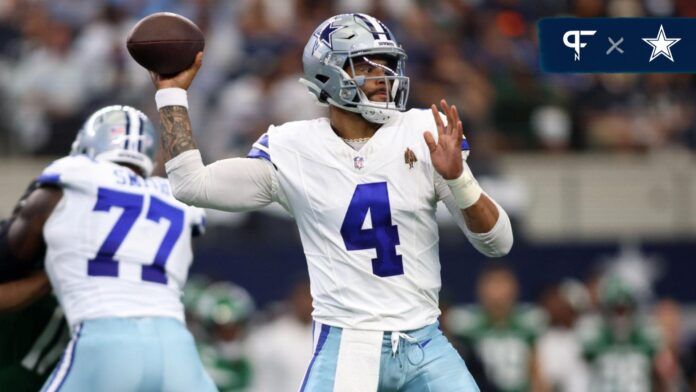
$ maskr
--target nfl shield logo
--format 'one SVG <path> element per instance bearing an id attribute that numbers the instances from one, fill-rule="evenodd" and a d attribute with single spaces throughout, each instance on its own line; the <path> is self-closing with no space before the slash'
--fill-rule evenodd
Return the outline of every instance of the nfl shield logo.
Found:
<path id="1" fill-rule="evenodd" d="M 354 167 L 357 169 L 362 169 L 364 166 L 364 158 L 359 156 L 354 158 Z"/>

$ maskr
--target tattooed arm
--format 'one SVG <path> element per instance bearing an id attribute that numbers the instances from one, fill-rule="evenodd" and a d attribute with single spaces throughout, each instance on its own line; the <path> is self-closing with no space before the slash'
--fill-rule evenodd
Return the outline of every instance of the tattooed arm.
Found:
<path id="1" fill-rule="evenodd" d="M 176 105 L 174 106 L 164 106 L 159 109 L 160 119 L 162 124 L 161 139 L 165 162 L 168 161 L 186 151 L 197 149 L 196 143 L 193 139 L 192 130 L 187 107 Z M 176 88 L 188 90 L 202 64 L 203 56 L 203 52 L 199 52 L 192 66 L 171 78 L 167 78 L 150 71 L 151 78 L 158 91 L 170 88 Z"/>
<path id="2" fill-rule="evenodd" d="M 257 209 L 277 200 L 278 183 L 275 170 L 270 162 L 257 159 L 238 158 L 222 160 L 205 166 L 193 138 L 192 127 L 188 113 L 185 90 L 189 88 L 202 63 L 202 52 L 197 55 L 195 62 L 190 68 L 171 78 L 165 78 L 152 72 L 151 76 L 159 95 L 161 90 L 168 89 L 177 98 L 158 100 L 160 118 L 162 126 L 161 141 L 166 168 L 174 196 L 183 202 L 192 205 L 230 211 L 244 211 Z"/>
<path id="3" fill-rule="evenodd" d="M 192 128 L 188 114 L 187 108 L 183 106 L 166 106 L 159 109 L 161 124 L 162 122 L 161 141 L 162 147 L 164 151 L 164 158 L 166 162 L 186 151 L 198 149 L 192 135 Z"/>

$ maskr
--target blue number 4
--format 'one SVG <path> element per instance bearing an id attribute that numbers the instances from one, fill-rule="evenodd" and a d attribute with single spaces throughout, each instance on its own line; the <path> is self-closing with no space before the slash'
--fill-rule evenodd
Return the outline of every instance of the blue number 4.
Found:
<path id="1" fill-rule="evenodd" d="M 119 207 L 124 210 L 108 235 L 94 258 L 88 260 L 88 276 L 118 276 L 118 260 L 114 259 L 114 255 L 118 250 L 135 223 L 143 208 L 144 199 L 142 195 L 116 191 L 104 188 L 98 188 L 98 201 L 93 210 L 107 212 L 113 207 Z M 153 263 L 142 267 L 141 278 L 146 281 L 167 284 L 165 265 L 174 246 L 183 231 L 184 217 L 184 212 L 180 209 L 170 205 L 151 195 L 151 201 L 146 218 L 157 223 L 163 218 L 170 222 L 169 228 L 157 252 Z"/>
<path id="2" fill-rule="evenodd" d="M 397 225 L 392 225 L 390 206 L 386 181 L 374 183 L 359 184 L 356 188 L 345 216 L 341 229 L 341 234 L 347 250 L 351 251 L 355 250 L 376 249 L 377 258 L 372 259 L 372 269 L 374 274 L 381 277 L 386 277 L 404 274 L 402 256 L 396 253 L 396 245 L 400 244 Z M 363 230 L 363 225 L 366 219 L 369 210 L 373 228 Z"/>

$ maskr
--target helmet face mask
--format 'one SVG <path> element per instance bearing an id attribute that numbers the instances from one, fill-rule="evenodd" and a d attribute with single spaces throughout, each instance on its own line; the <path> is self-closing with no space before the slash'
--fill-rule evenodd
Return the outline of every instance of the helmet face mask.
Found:
<path id="1" fill-rule="evenodd" d="M 152 173 L 155 149 L 154 128 L 146 115 L 134 108 L 127 106 L 114 105 L 102 108 L 90 116 L 78 133 L 72 145 L 71 155 L 77 155 L 82 154 L 99 161 L 108 161 L 116 163 L 133 165 L 141 169 L 144 176 L 148 176 Z"/>
<path id="2" fill-rule="evenodd" d="M 403 49 L 396 42 L 391 32 L 380 21 L 365 14 L 345 14 L 332 17 L 321 24 L 316 30 L 307 44 L 303 55 L 304 77 L 301 81 L 318 99 L 320 104 L 329 104 L 351 112 L 360 113 L 366 120 L 376 123 L 386 123 L 395 113 L 406 109 L 409 87 L 409 78 L 404 75 L 407 56 Z M 370 101 L 362 88 L 366 82 L 383 81 L 386 88 L 386 101 Z M 378 76 L 357 75 L 355 66 L 358 62 L 371 64 L 370 66 L 381 69 L 382 74 Z M 376 58 L 387 59 L 386 65 L 376 62 Z"/>
<path id="3" fill-rule="evenodd" d="M 405 64 L 405 59 L 399 57 L 390 59 L 386 56 L 378 56 L 387 60 L 387 64 L 381 64 L 372 56 L 368 57 L 363 55 L 355 57 L 348 57 L 346 68 L 351 69 L 350 77 L 343 81 L 342 88 L 340 93 L 343 97 L 344 92 L 348 92 L 347 97 L 352 91 L 354 96 L 353 99 L 363 115 L 369 108 L 402 111 L 405 109 L 408 96 L 409 79 L 403 75 L 403 71 Z M 386 93 L 386 101 L 373 101 L 369 99 L 362 87 L 372 81 L 377 83 L 382 82 Z M 356 64 L 366 64 L 370 67 L 381 70 L 383 75 L 381 76 L 367 76 L 361 75 L 356 69 Z"/>

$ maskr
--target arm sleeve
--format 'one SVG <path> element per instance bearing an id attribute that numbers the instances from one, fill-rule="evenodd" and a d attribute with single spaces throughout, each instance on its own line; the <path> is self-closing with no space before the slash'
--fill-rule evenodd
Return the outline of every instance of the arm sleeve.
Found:
<path id="1" fill-rule="evenodd" d="M 445 204 L 456 223 L 466 236 L 469 242 L 481 253 L 489 257 L 501 257 L 509 253 L 513 243 L 513 237 L 511 225 L 508 215 L 502 207 L 494 200 L 484 192 L 489 199 L 495 204 L 499 212 L 499 216 L 497 221 L 493 228 L 487 233 L 472 233 L 467 226 L 463 215 L 459 207 L 446 182 L 442 177 L 435 173 L 435 184 L 438 197 Z M 470 169 L 465 161 L 464 169 L 470 171 Z"/>
<path id="2" fill-rule="evenodd" d="M 221 160 L 205 166 L 198 150 L 190 150 L 179 155 L 166 163 L 166 170 L 172 187 L 172 191 L 175 197 L 186 204 L 234 212 L 239 212 L 257 209 L 267 205 L 277 200 L 278 190 L 278 182 L 277 175 L 272 163 L 262 159 L 236 158 Z"/>

